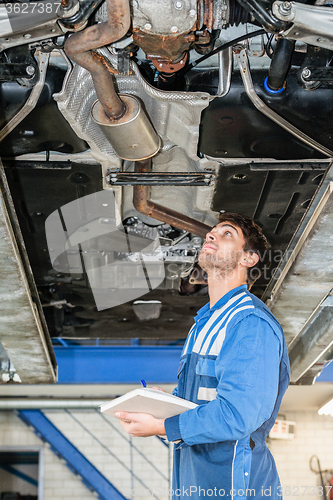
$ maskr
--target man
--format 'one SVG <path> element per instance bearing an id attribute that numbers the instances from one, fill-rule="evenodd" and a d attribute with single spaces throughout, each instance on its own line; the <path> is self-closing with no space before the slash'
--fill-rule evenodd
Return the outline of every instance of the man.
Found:
<path id="1" fill-rule="evenodd" d="M 199 310 L 184 346 L 178 373 L 178 386 L 174 394 L 197 403 L 199 406 L 182 414 L 163 420 L 141 413 L 115 412 L 124 428 L 134 436 L 166 435 L 169 441 L 175 441 L 173 486 L 174 498 L 200 498 L 204 496 L 239 499 L 251 496 L 257 498 L 281 498 L 281 487 L 273 458 L 265 444 L 266 438 L 275 421 L 283 395 L 289 383 L 289 363 L 286 345 L 281 327 L 265 305 L 248 291 L 247 284 L 251 285 L 263 268 L 268 248 L 268 243 L 261 230 L 251 219 L 237 214 L 225 213 L 220 216 L 218 224 L 207 235 L 199 257 L 199 265 L 207 272 L 210 303 Z"/>

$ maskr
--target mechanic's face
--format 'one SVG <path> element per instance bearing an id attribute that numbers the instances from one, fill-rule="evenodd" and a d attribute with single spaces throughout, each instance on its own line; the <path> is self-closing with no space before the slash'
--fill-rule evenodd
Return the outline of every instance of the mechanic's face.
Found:
<path id="1" fill-rule="evenodd" d="M 206 235 L 206 241 L 201 250 L 199 257 L 199 264 L 202 269 L 207 272 L 214 270 L 220 274 L 225 275 L 229 274 L 235 270 L 238 264 L 244 257 L 247 252 L 244 252 L 245 240 L 241 229 L 234 224 L 226 221 L 218 224 Z"/>

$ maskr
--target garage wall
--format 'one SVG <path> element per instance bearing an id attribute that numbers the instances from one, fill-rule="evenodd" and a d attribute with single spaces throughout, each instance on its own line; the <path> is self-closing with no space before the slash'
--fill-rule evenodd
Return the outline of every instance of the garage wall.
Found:
<path id="1" fill-rule="evenodd" d="M 127 498 L 131 498 L 132 488 L 139 498 L 152 498 L 149 494 L 145 495 L 146 490 L 154 490 L 161 488 L 168 491 L 169 467 L 169 449 L 156 437 L 144 438 L 131 438 L 122 428 L 117 420 L 111 417 L 102 416 L 96 411 L 72 411 L 68 412 L 64 411 L 45 411 L 44 413 L 51 421 L 97 468 Z M 162 500 L 167 499 L 168 495 L 156 495 Z M 135 477 L 130 473 L 131 468 Z"/>
<path id="2" fill-rule="evenodd" d="M 309 465 L 310 458 L 314 455 L 318 456 L 322 469 L 333 469 L 333 417 L 327 416 L 321 416 L 315 411 L 309 411 L 305 412 L 289 412 L 285 415 L 286 419 L 296 422 L 296 437 L 292 440 L 288 441 L 278 440 L 270 440 L 269 447 L 275 459 L 279 473 L 285 500 L 298 498 L 303 499 L 324 498 L 316 487 L 321 484 L 319 476 L 311 472 Z M 314 464 L 317 467 L 316 461 Z"/>
<path id="3" fill-rule="evenodd" d="M 72 411 L 68 413 L 62 411 L 44 411 L 44 413 L 58 428 L 97 468 L 127 498 L 133 498 L 132 492 L 134 488 L 135 497 L 145 499 L 153 498 L 149 491 L 156 491 L 159 500 L 167 500 L 169 469 L 169 449 L 155 437 L 143 439 L 139 438 L 132 438 L 132 448 L 127 435 L 122 429 L 117 421 L 112 422 L 118 431 L 114 430 L 93 411 Z M 44 498 L 38 500 L 72 500 L 76 498 L 83 500 L 96 499 L 95 494 L 89 491 L 82 483 L 52 451 L 24 424 L 13 411 L 0 412 L 0 447 L 12 447 L 16 448 L 43 446 L 44 450 Z M 140 479 L 134 479 L 129 471 L 118 462 L 122 462 L 131 470 L 131 462 L 134 474 Z M 106 448 L 110 449 L 114 456 L 109 455 Z M 142 455 L 146 456 L 150 462 L 145 461 Z M 163 474 L 165 479 L 156 470 Z M 80 423 L 87 429 L 83 429 Z M 164 495 L 160 493 L 166 491 Z"/>
<path id="4" fill-rule="evenodd" d="M 132 449 L 125 434 L 117 422 L 112 419 L 111 423 L 116 426 L 117 432 L 93 411 L 72 411 L 68 413 L 61 411 L 45 411 L 46 415 L 124 495 L 127 498 L 152 499 L 151 493 L 145 493 L 146 487 L 162 500 L 167 500 L 167 495 L 160 493 L 168 489 L 167 481 L 157 473 L 152 464 L 167 478 L 169 474 L 169 451 L 156 437 L 143 439 L 133 438 L 132 444 L 139 450 Z M 315 454 L 319 457 L 323 469 L 333 469 L 333 417 L 319 416 L 316 411 L 290 412 L 285 417 L 296 422 L 296 438 L 290 441 L 271 440 L 269 446 L 275 458 L 280 476 L 285 500 L 298 498 L 305 499 L 324 498 L 317 495 L 317 491 L 309 488 L 319 486 L 319 479 L 309 468 L 310 457 Z M 44 500 L 72 500 L 76 498 L 87 500 L 96 498 L 51 450 L 37 438 L 33 432 L 12 412 L 0 412 L 0 447 L 44 447 Z M 129 469 L 133 462 L 133 471 L 145 485 L 132 478 L 130 472 L 120 465 L 117 459 L 122 461 Z M 139 451 L 149 459 L 151 464 L 147 463 L 140 454 Z M 112 457 L 103 446 L 110 449 L 116 456 Z M 102 445 L 97 442 L 92 435 L 99 440 Z M 134 495 L 130 494 L 133 487 Z M 82 426 L 89 430 L 90 434 Z"/>

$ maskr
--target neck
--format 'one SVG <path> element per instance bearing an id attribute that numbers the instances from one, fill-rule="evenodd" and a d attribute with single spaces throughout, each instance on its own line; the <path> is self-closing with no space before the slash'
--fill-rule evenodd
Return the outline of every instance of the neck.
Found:
<path id="1" fill-rule="evenodd" d="M 225 295 L 230 291 L 242 285 L 246 284 L 246 278 L 242 277 L 236 277 L 231 280 L 228 276 L 224 277 L 208 276 L 208 290 L 210 301 L 210 307 L 212 307 Z"/>

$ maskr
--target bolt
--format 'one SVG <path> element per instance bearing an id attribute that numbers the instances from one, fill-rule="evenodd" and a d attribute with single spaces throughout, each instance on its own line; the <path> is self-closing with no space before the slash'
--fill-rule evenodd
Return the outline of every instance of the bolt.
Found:
<path id="1" fill-rule="evenodd" d="M 175 8 L 179 10 L 183 8 L 183 4 L 182 1 L 179 0 L 175 2 Z"/>
<path id="2" fill-rule="evenodd" d="M 150 23 L 146 23 L 144 26 L 144 29 L 148 31 L 152 29 L 152 25 Z"/>
<path id="3" fill-rule="evenodd" d="M 279 13 L 284 16 L 286 16 L 290 14 L 292 7 L 290 2 L 288 1 L 284 1 L 283 3 L 279 5 Z"/>
<path id="4" fill-rule="evenodd" d="M 35 67 L 31 65 L 30 65 L 26 67 L 26 73 L 31 76 L 35 74 Z"/>
<path id="5" fill-rule="evenodd" d="M 196 15 L 196 11 L 193 9 L 192 8 L 189 12 L 189 16 L 191 17 L 195 17 Z"/>
<path id="6" fill-rule="evenodd" d="M 29 33 L 23 35 L 23 37 L 27 39 L 30 38 L 31 38 L 31 34 L 27 34 Z"/>
<path id="7" fill-rule="evenodd" d="M 308 68 L 304 68 L 302 72 L 302 77 L 305 78 L 309 78 L 311 76 L 311 72 Z"/>
<path id="8" fill-rule="evenodd" d="M 323 38 L 317 38 L 317 42 L 322 43 L 326 42 L 325 41 L 325 39 Z"/>
<path id="9" fill-rule="evenodd" d="M 172 26 L 170 29 L 170 32 L 174 34 L 178 33 L 178 28 L 176 26 Z"/>

